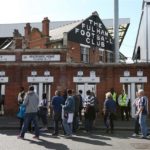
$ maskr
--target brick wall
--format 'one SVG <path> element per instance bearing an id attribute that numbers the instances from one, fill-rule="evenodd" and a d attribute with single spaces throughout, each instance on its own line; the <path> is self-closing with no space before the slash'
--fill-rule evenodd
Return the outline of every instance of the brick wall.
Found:
<path id="1" fill-rule="evenodd" d="M 83 73 L 84 71 L 84 76 L 89 76 L 92 70 L 96 71 L 96 76 L 101 78 L 100 79 L 100 83 L 96 84 L 97 85 L 96 94 L 100 103 L 100 106 L 103 106 L 103 102 L 105 98 L 105 93 L 110 90 L 110 88 L 114 87 L 114 88 L 118 94 L 122 89 L 122 85 L 120 82 L 120 77 L 122 77 L 125 70 L 129 70 L 131 76 L 137 76 L 136 74 L 139 69 L 143 70 L 143 75 L 148 77 L 148 83 L 144 83 L 145 96 L 146 94 L 150 99 L 150 91 L 149 93 L 150 86 L 149 82 L 150 76 L 150 71 L 149 69 L 150 65 L 146 64 L 135 64 L 129 65 L 121 64 L 117 65 L 113 64 L 101 65 L 81 65 L 83 66 L 76 64 L 70 64 L 41 63 L 23 63 L 19 62 L 21 63 L 7 63 L 1 64 L 2 71 L 3 70 L 5 70 L 6 74 L 9 77 L 9 81 L 6 85 L 5 107 L 6 113 L 13 113 L 17 111 L 17 95 L 20 88 L 20 86 L 24 86 L 26 90 L 28 89 L 27 76 L 31 76 L 31 72 L 32 70 L 36 70 L 39 76 L 42 76 L 45 70 L 49 70 L 52 77 L 53 76 L 54 77 L 54 81 L 51 85 L 51 96 L 53 96 L 56 89 L 63 89 L 67 88 L 76 89 L 76 85 L 73 81 L 73 77 L 77 76 L 77 72 L 82 69 Z"/>

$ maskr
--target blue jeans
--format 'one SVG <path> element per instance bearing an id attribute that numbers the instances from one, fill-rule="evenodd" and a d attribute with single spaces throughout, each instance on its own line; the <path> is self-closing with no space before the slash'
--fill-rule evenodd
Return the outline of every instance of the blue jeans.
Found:
<path id="1" fill-rule="evenodd" d="M 72 123 L 68 123 L 67 120 L 69 119 L 65 118 L 63 120 L 63 125 L 65 132 L 67 135 L 71 135 L 72 133 Z"/>
<path id="2" fill-rule="evenodd" d="M 140 114 L 139 117 L 139 123 L 141 128 L 141 132 L 143 137 L 146 137 L 148 132 L 147 123 L 146 124 L 147 115 L 144 115 Z"/>
<path id="3" fill-rule="evenodd" d="M 26 113 L 25 116 L 24 121 L 20 135 L 22 137 L 24 137 L 25 134 L 28 129 L 29 124 L 32 122 L 34 124 L 35 136 L 39 137 L 39 128 L 38 124 L 37 113 Z"/>

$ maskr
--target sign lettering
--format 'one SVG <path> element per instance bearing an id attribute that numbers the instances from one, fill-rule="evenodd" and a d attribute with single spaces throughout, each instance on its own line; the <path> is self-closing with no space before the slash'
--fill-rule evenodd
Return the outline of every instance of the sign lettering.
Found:
<path id="1" fill-rule="evenodd" d="M 50 54 L 52 55 L 22 55 L 22 61 L 60 61 L 60 55 L 58 54 L 54 54 L 56 55 Z"/>
<path id="2" fill-rule="evenodd" d="M 92 47 L 96 47 L 104 49 L 113 50 L 113 40 L 111 36 L 108 32 L 106 28 L 99 17 L 100 16 L 94 15 L 92 15 L 76 27 L 69 32 L 68 35 L 68 40 L 83 44 L 88 45 Z"/>

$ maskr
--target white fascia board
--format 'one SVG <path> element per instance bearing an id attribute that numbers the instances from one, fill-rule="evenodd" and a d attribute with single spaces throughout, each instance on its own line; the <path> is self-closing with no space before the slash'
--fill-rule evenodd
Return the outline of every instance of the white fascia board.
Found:
<path id="1" fill-rule="evenodd" d="M 89 45 L 81 44 L 79 45 L 82 47 L 90 48 L 90 46 Z"/>
<path id="2" fill-rule="evenodd" d="M 120 77 L 120 83 L 147 83 L 147 77 Z"/>
<path id="3" fill-rule="evenodd" d="M 43 77 L 39 76 L 41 77 L 35 76 L 37 77 L 32 76 L 34 77 L 28 77 L 27 80 L 29 83 L 50 83 L 54 82 L 54 78 L 53 77 L 49 77 L 41 76 Z"/>
<path id="4" fill-rule="evenodd" d="M 8 81 L 8 77 L 0 77 L 0 83 L 7 83 Z"/>
<path id="5" fill-rule="evenodd" d="M 100 77 L 73 77 L 73 82 L 78 83 L 100 83 Z"/>

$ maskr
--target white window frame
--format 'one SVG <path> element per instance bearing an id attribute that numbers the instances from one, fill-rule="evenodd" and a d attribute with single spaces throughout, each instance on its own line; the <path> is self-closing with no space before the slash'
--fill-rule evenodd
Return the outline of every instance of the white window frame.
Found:
<path id="1" fill-rule="evenodd" d="M 81 62 L 85 63 L 89 63 L 89 61 L 90 55 L 89 57 L 90 51 L 90 46 L 84 45 L 85 44 L 80 44 L 81 58 Z"/>

